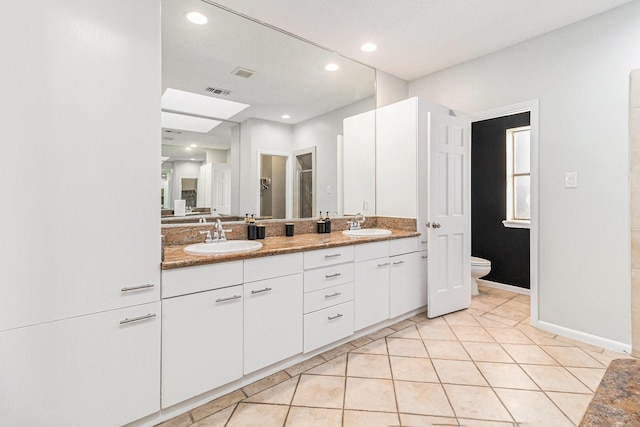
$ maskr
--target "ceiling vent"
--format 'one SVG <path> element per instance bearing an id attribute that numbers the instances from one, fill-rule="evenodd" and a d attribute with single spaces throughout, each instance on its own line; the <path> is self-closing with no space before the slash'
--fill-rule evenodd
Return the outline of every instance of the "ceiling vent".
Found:
<path id="1" fill-rule="evenodd" d="M 238 67 L 231 73 L 234 75 L 245 78 L 250 78 L 255 72 L 246 68 Z"/>
<path id="2" fill-rule="evenodd" d="M 227 96 L 231 94 L 231 91 L 229 90 L 218 88 L 210 87 L 205 88 L 206 92 L 211 93 L 216 95 L 220 95 Z"/>

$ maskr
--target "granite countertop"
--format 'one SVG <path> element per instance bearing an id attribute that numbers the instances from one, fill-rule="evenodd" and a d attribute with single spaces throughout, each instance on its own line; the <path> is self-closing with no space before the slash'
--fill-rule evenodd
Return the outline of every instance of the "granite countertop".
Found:
<path id="1" fill-rule="evenodd" d="M 369 237 L 352 237 L 344 236 L 341 231 L 336 231 L 329 234 L 322 234 L 308 233 L 296 235 L 291 237 L 281 236 L 268 237 L 259 241 L 264 245 L 257 251 L 231 254 L 211 255 L 193 255 L 187 254 L 183 250 L 187 245 L 175 245 L 165 246 L 162 268 L 164 270 L 236 260 L 292 253 L 304 251 L 366 243 L 419 236 L 420 233 L 413 231 L 392 230 L 392 235 Z"/>
<path id="2" fill-rule="evenodd" d="M 583 417 L 579 427 L 591 427 L 640 426 L 640 360 L 634 359 L 616 359 L 611 362 L 605 373 L 601 382 L 596 391 L 594 396 Z"/>

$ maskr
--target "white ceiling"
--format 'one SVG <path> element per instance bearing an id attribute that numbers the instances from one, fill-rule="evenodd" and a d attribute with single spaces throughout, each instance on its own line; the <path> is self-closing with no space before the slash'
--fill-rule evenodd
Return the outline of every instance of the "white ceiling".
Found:
<path id="1" fill-rule="evenodd" d="M 343 55 L 408 81 L 496 51 L 611 9 L 632 0 L 321 0 L 214 0 L 218 4 L 274 26 L 335 51 Z M 360 52 L 360 45 L 369 41 L 376 43 L 379 49 L 373 53 Z"/>

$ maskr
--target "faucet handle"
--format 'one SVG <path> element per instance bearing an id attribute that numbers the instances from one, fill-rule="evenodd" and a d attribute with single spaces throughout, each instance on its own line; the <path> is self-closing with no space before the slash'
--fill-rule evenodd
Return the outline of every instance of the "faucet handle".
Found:
<path id="1" fill-rule="evenodd" d="M 210 230 L 205 230 L 207 231 L 199 231 L 200 234 L 206 234 L 205 241 L 205 243 L 210 243 L 214 241 L 214 239 L 212 238 Z M 216 233 L 217 235 L 217 232 Z"/>

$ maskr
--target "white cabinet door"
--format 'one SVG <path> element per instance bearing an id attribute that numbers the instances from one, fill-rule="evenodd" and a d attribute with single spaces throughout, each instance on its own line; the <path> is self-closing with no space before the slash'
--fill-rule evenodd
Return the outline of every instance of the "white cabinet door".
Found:
<path id="1" fill-rule="evenodd" d="M 160 15 L 160 2 L 152 0 L 106 2 L 100 0 L 38 2 L 38 31 L 27 25 L 1 25 L 3 56 L 21 59 L 3 68 L 1 80 L 7 90 L 0 99 L 4 135 L 7 140 L 21 140 L 20 144 L 3 144 L 7 161 L 0 170 L 0 182 L 7 183 L 3 197 L 11 207 L 3 209 L 2 256 L 0 269 L 3 297 L 0 301 L 0 331 L 159 300 L 160 256 L 159 164 L 161 127 L 159 111 L 161 40 L 159 19 L 149 19 L 132 25 L 131 17 L 143 10 L 154 16 Z M 3 2 L 3 16 L 24 16 L 33 12 L 33 2 Z M 42 52 L 65 63 L 64 71 L 53 71 Z M 36 98 L 40 91 L 34 81 L 47 88 L 46 104 Z M 121 293 L 121 288 L 156 285 L 137 292 Z M 27 120 L 39 125 L 25 127 Z M 90 22 L 99 25 L 89 30 Z M 40 46 L 34 50 L 24 46 Z"/>
<path id="2" fill-rule="evenodd" d="M 435 317 L 469 307 L 471 299 L 470 280 L 470 258 L 471 254 L 470 235 L 470 176 L 468 124 L 461 118 L 437 115 L 432 115 L 433 135 L 430 139 L 429 218 L 430 226 L 428 240 L 429 261 L 428 278 L 429 287 L 428 304 L 428 317 Z"/>
<path id="3" fill-rule="evenodd" d="M 428 289 L 428 256 L 427 251 L 421 251 L 420 254 L 419 266 L 420 272 L 419 271 L 420 281 L 420 307 L 423 307 L 427 305 Z"/>
<path id="4" fill-rule="evenodd" d="M 356 331 L 389 318 L 389 269 L 390 263 L 388 257 L 376 259 L 355 263 L 354 298 L 354 328 Z"/>
<path id="5" fill-rule="evenodd" d="M 163 300 L 162 331 L 162 406 L 165 408 L 242 377 L 242 358 L 243 286 L 239 285 L 226 288 Z"/>
<path id="6" fill-rule="evenodd" d="M 416 97 L 377 109 L 376 127 L 376 214 L 384 216 L 413 217 L 417 216 L 418 183 L 417 174 L 418 167 L 417 162 L 418 154 L 417 99 Z"/>
<path id="7" fill-rule="evenodd" d="M 6 331 L 0 334 L 0 424 L 10 426 L 102 426 L 109 427 L 126 424 L 160 410 L 160 302 Z"/>
<path id="8" fill-rule="evenodd" d="M 244 284 L 244 373 L 247 374 L 302 352 L 303 335 L 303 274 L 298 274 L 253 282 Z"/>
<path id="9" fill-rule="evenodd" d="M 398 256 L 390 257 L 390 319 L 420 307 L 420 283 L 419 270 L 420 264 L 419 260 L 420 252 L 416 252 Z"/>

